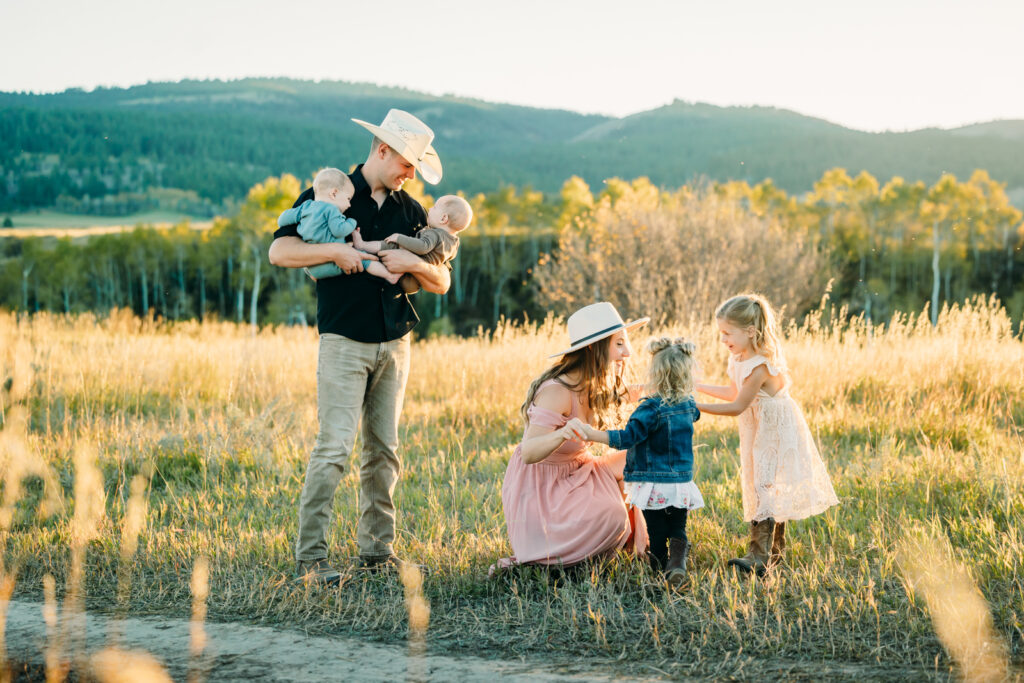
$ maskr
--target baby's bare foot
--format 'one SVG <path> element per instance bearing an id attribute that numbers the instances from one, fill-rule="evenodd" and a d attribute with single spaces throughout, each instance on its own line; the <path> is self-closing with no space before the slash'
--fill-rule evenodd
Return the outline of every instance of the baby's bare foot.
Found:
<path id="1" fill-rule="evenodd" d="M 389 273 L 385 278 L 389 283 L 393 284 L 397 284 L 400 279 L 401 279 L 402 275 L 401 273 Z"/>

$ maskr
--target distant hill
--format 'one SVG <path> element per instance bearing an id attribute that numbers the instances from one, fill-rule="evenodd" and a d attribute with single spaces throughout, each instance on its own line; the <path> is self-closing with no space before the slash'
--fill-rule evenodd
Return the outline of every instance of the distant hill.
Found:
<path id="1" fill-rule="evenodd" d="M 268 176 L 291 173 L 307 179 L 317 167 L 328 164 L 344 167 L 366 158 L 367 134 L 348 119 L 381 120 L 390 107 L 403 108 L 431 124 L 445 168 L 444 182 L 434 192 L 493 190 L 503 184 L 528 185 L 553 193 L 570 175 L 580 175 L 596 189 L 605 178 L 648 176 L 656 184 L 674 188 L 698 176 L 756 182 L 768 177 L 790 192 L 804 192 L 829 168 L 839 166 L 855 173 L 865 169 L 883 181 L 895 175 L 932 182 L 946 171 L 965 179 L 976 168 L 986 168 L 1020 202 L 1024 194 L 1024 121 L 995 121 L 955 129 L 873 134 L 854 130 L 786 110 L 764 107 L 726 107 L 680 102 L 621 119 L 423 94 L 404 89 L 340 82 L 313 82 L 282 79 L 248 79 L 233 81 L 187 81 L 44 95 L 0 93 L 0 209 L 10 210 L 32 206 L 98 210 L 132 212 L 157 208 L 213 212 L 242 197 L 250 186 Z M 158 192 L 158 188 L 174 188 L 185 192 Z"/>
<path id="2" fill-rule="evenodd" d="M 975 137 L 979 136 L 1004 138 L 1010 140 L 1024 140 L 1024 121 L 1016 120 L 999 120 L 971 125 L 952 130 L 951 133 L 955 135 Z"/>

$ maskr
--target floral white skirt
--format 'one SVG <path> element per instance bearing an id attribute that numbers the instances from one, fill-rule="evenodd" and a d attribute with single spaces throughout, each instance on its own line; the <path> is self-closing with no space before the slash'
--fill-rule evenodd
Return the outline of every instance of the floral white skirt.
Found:
<path id="1" fill-rule="evenodd" d="M 704 507 L 704 502 L 701 494 L 695 483 L 691 481 L 682 483 L 648 482 L 624 482 L 624 491 L 626 495 L 626 502 L 644 510 L 656 510 L 672 507 L 693 510 Z"/>

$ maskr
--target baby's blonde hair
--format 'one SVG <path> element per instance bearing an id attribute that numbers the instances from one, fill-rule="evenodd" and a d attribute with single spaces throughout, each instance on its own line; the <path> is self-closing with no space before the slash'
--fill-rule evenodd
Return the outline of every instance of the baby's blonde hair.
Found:
<path id="1" fill-rule="evenodd" d="M 764 296 L 754 293 L 746 293 L 732 297 L 721 304 L 717 309 L 715 315 L 717 319 L 722 319 L 740 328 L 753 328 L 753 342 L 754 350 L 763 355 L 775 366 L 784 366 L 781 350 L 781 339 L 775 314 L 771 305 Z"/>
<path id="2" fill-rule="evenodd" d="M 463 198 L 456 195 L 446 195 L 439 198 L 435 204 L 442 205 L 442 209 L 448 216 L 448 225 L 455 232 L 459 232 L 468 227 L 472 220 L 473 216 L 473 211 L 471 205 Z"/>
<path id="3" fill-rule="evenodd" d="M 653 355 L 648 372 L 647 388 L 649 393 L 659 395 L 665 403 L 671 404 L 678 403 L 692 396 L 694 389 L 694 377 L 696 344 L 683 338 L 672 339 L 667 337 L 652 339 L 647 346 L 647 350 Z"/>
<path id="4" fill-rule="evenodd" d="M 347 175 L 337 168 L 328 167 L 323 169 L 318 172 L 314 179 L 313 184 L 314 195 L 318 197 L 325 195 L 333 189 L 341 190 L 346 189 L 351 185 L 351 181 Z"/>

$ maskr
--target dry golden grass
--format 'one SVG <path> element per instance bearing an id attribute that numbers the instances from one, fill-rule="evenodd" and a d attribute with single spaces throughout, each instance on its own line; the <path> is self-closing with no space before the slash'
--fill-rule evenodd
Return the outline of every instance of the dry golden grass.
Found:
<path id="1" fill-rule="evenodd" d="M 522 430 L 517 410 L 529 381 L 565 343 L 560 325 L 504 326 L 488 336 L 417 341 L 402 428 L 405 469 L 397 494 L 400 553 L 433 569 L 429 579 L 365 578 L 346 569 L 340 589 L 325 592 L 291 582 L 296 503 L 315 431 L 316 333 L 290 327 L 253 331 L 233 324 L 155 324 L 126 315 L 22 318 L 0 313 L 3 487 L 3 576 L 15 577 L 14 596 L 43 600 L 47 574 L 67 607 L 150 613 L 252 621 L 410 641 L 410 647 L 502 655 L 605 656 L 682 675 L 798 677 L 816 671 L 840 675 L 972 676 L 983 670 L 1020 677 L 1024 613 L 1024 346 L 997 305 L 981 301 L 944 313 L 936 329 L 922 316 L 896 320 L 887 329 L 812 317 L 804 326 L 790 326 L 785 347 L 799 400 L 819 441 L 843 505 L 824 515 L 792 526 L 787 565 L 768 581 L 738 581 L 724 565 L 743 543 L 735 422 L 707 416 L 698 425 L 696 478 L 709 505 L 692 516 L 693 576 L 689 592 L 666 592 L 641 564 L 626 557 L 560 582 L 528 569 L 487 581 L 488 565 L 507 551 L 499 488 L 506 461 Z M 350 468 L 337 494 L 331 558 L 344 567 L 355 551 L 357 468 Z M 978 625 L 975 652 L 965 652 L 938 612 L 948 586 L 977 598 L 967 617 Z M 938 580 L 924 583 L 907 558 L 911 531 L 928 528 L 943 542 Z M 708 379 L 724 379 L 725 357 L 710 322 L 693 329 L 641 330 L 695 337 Z M 65 667 L 68 643 L 52 662 Z M 208 582 L 202 580 L 200 558 L 208 558 Z M 644 360 L 638 351 L 633 370 L 642 374 Z"/>
<path id="2" fill-rule="evenodd" d="M 971 681 L 1003 681 L 1008 676 L 1005 644 L 995 632 L 987 604 L 979 592 L 966 568 L 953 559 L 948 540 L 941 534 L 941 530 L 932 528 L 909 534 L 899 558 L 915 594 L 923 596 L 931 616 L 938 636 L 957 664 L 964 678 Z"/>

